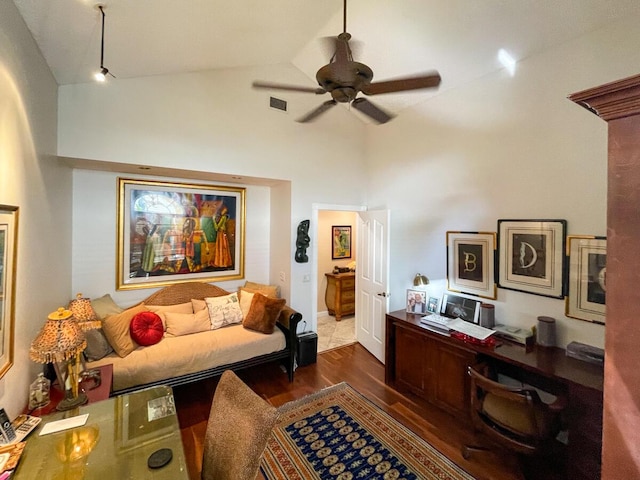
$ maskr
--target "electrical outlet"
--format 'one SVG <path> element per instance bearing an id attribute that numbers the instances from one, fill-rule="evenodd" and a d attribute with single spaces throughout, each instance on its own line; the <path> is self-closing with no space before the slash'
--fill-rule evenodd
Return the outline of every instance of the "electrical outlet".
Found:
<path id="1" fill-rule="evenodd" d="M 285 272 L 281 271 L 279 275 L 279 278 L 280 282 L 284 283 L 286 281 L 286 277 Z"/>
<path id="2" fill-rule="evenodd" d="M 310 276 L 309 274 L 305 274 L 303 277 L 303 282 L 305 283 L 309 283 L 310 281 Z"/>

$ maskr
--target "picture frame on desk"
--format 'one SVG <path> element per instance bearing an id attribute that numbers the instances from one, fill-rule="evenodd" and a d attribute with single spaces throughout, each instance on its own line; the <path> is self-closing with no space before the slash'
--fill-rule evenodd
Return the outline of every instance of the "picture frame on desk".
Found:
<path id="1" fill-rule="evenodd" d="M 568 279 L 568 292 L 565 301 L 565 314 L 569 317 L 604 325 L 606 318 L 605 306 L 606 294 L 606 256 L 607 252 L 606 237 L 588 236 L 567 236 L 567 253 L 569 274 Z"/>
<path id="2" fill-rule="evenodd" d="M 506 289 L 555 298 L 564 298 L 566 289 L 565 284 L 565 258 L 566 234 L 567 224 L 566 220 L 512 220 L 500 219 L 498 223 L 498 287 Z"/>
<path id="3" fill-rule="evenodd" d="M 448 231 L 446 235 L 447 249 L 447 290 L 495 300 L 498 296 L 495 281 L 495 266 L 496 232 L 470 232 Z"/>
<path id="4" fill-rule="evenodd" d="M 406 312 L 410 313 L 423 315 L 427 313 L 426 292 L 421 290 L 407 289 L 406 308 Z"/>

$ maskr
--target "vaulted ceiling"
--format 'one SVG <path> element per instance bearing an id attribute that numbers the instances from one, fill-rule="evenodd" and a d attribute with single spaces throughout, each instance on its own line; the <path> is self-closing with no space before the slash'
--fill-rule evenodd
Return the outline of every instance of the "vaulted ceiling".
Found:
<path id="1" fill-rule="evenodd" d="M 292 63 L 310 78 L 307 86 L 315 86 L 315 73 L 330 57 L 319 38 L 340 34 L 343 26 L 343 0 L 105 0 L 101 2 L 86 0 L 14 0 L 59 84 L 91 82 L 100 60 L 101 16 L 96 4 L 104 4 L 106 16 L 104 63 L 119 79 L 204 70 Z M 376 81 L 437 69 L 443 78 L 439 91 L 462 85 L 502 68 L 497 59 L 498 49 L 504 48 L 519 60 L 631 15 L 640 16 L 640 2 L 636 0 L 348 0 L 347 29 L 357 43 L 353 57 L 373 68 Z M 438 90 L 378 96 L 375 100 L 393 113 L 436 94 Z"/>

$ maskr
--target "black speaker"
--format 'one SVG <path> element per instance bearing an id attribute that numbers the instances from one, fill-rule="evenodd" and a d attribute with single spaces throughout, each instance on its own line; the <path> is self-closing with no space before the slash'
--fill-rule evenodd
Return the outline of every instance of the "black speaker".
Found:
<path id="1" fill-rule="evenodd" d="M 312 332 L 302 333 L 298 335 L 297 356 L 297 361 L 299 367 L 316 363 L 318 338 L 316 333 Z"/>

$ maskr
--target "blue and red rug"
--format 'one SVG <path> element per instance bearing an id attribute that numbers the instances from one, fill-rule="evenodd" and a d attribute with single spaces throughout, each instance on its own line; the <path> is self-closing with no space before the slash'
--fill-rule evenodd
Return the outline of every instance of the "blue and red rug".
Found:
<path id="1" fill-rule="evenodd" d="M 280 409 L 281 417 L 269 441 L 261 463 L 262 474 L 269 480 L 300 480 L 323 479 L 350 480 L 354 479 L 407 480 L 472 480 L 474 479 L 430 445 L 391 417 L 345 383 L 326 388 L 300 400 L 285 404 Z"/>

